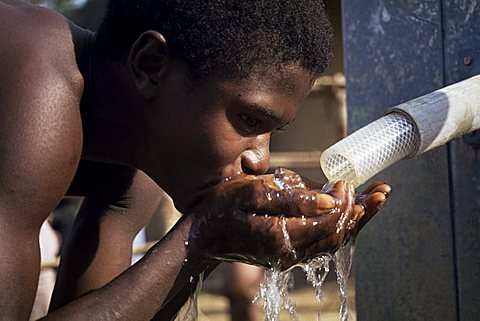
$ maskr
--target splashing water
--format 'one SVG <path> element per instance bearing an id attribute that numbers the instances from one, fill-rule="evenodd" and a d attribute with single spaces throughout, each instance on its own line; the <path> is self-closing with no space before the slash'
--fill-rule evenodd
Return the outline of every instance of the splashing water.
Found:
<path id="1" fill-rule="evenodd" d="M 293 301 L 288 295 L 288 291 L 293 285 L 293 279 L 289 271 L 282 271 L 278 265 L 265 271 L 265 281 L 260 285 L 260 289 L 253 301 L 254 303 L 258 303 L 262 298 L 264 303 L 263 308 L 266 321 L 280 321 L 280 310 L 285 309 L 289 314 L 292 320 L 297 321 L 298 319 L 295 303 Z M 290 241 L 290 238 L 286 226 L 286 218 L 282 216 L 279 222 L 282 229 L 284 241 L 287 248 L 293 256 L 296 259 L 296 253 Z"/>
<path id="2" fill-rule="evenodd" d="M 276 266 L 270 269 L 266 269 L 265 274 L 265 281 L 260 285 L 260 289 L 253 301 L 254 303 L 258 303 L 263 298 L 263 308 L 266 321 L 280 321 L 280 310 L 284 309 L 289 313 L 291 320 L 298 321 L 295 303 L 293 301 L 288 295 L 289 288 L 293 285 L 291 275 L 289 271 L 281 271 L 279 267 Z"/>
<path id="3" fill-rule="evenodd" d="M 349 311 L 347 299 L 347 281 L 350 270 L 355 247 L 353 238 L 351 238 L 336 251 L 333 256 L 327 253 L 320 255 L 306 263 L 300 265 L 305 272 L 307 280 L 312 286 L 315 292 L 316 300 L 321 301 L 323 297 L 322 287 L 330 270 L 330 262 L 333 261 L 338 284 L 340 289 L 341 305 L 339 311 L 339 316 L 341 321 L 348 321 Z M 260 285 L 260 289 L 253 302 L 257 303 L 263 298 L 263 308 L 266 321 L 280 321 L 280 310 L 284 309 L 288 311 L 291 320 L 298 321 L 298 317 L 295 304 L 292 299 L 288 296 L 288 291 L 291 286 L 292 277 L 290 271 L 281 271 L 278 265 L 265 271 L 265 281 Z M 294 187 L 305 187 L 302 182 L 293 181 L 284 179 L 284 170 L 278 168 L 275 173 L 275 178 L 274 183 L 280 189 L 288 189 Z M 282 216 L 280 222 L 283 234 L 285 244 L 295 258 L 297 254 L 291 244 L 289 235 L 286 226 L 286 218 Z M 342 213 L 337 226 L 337 233 L 342 231 L 346 219 L 350 213 Z M 327 192 L 333 188 L 333 182 L 325 185 L 322 191 Z M 318 315 L 318 320 L 320 320 L 320 311 Z M 347 196 L 353 198 L 353 194 Z M 348 203 L 352 199 L 347 199 Z"/>
<path id="4" fill-rule="evenodd" d="M 322 287 L 328 274 L 330 270 L 330 263 L 333 258 L 331 254 L 323 254 L 313 259 L 302 267 L 306 275 L 307 281 L 313 286 L 317 300 L 320 301 L 323 299 Z"/>
<path id="5" fill-rule="evenodd" d="M 197 284 L 194 292 L 190 296 L 185 304 L 181 309 L 176 320 L 179 321 L 198 321 L 198 295 L 201 289 L 203 282 L 204 273 L 202 272 L 199 276 Z M 193 277 L 191 277 L 190 280 L 191 284 L 195 281 Z"/>
<path id="6" fill-rule="evenodd" d="M 349 309 L 347 299 L 347 285 L 346 285 L 348 277 L 350 271 L 355 247 L 353 239 L 350 239 L 335 253 L 334 257 L 335 269 L 337 278 L 337 282 L 340 288 L 341 302 L 340 310 L 339 312 L 341 321 L 347 321 L 348 319 Z"/>
<path id="7" fill-rule="evenodd" d="M 309 261 L 308 263 L 301 265 L 306 275 L 307 280 L 312 286 L 315 292 L 316 299 L 320 302 L 323 298 L 322 287 L 330 270 L 330 262 L 333 261 L 340 292 L 341 303 L 339 312 L 340 320 L 343 321 L 348 321 L 349 309 L 347 299 L 347 281 L 351 266 L 352 259 L 354 251 L 354 243 L 353 239 L 350 239 L 336 251 L 334 255 L 327 254 L 323 254 Z M 318 313 L 318 320 L 320 320 L 320 310 Z"/>
<path id="8" fill-rule="evenodd" d="M 351 266 L 355 246 L 353 240 L 348 240 L 333 256 L 330 254 L 322 254 L 306 263 L 300 265 L 306 275 L 307 280 L 312 286 L 315 292 L 316 299 L 320 302 L 323 298 L 322 287 L 330 270 L 330 262 L 333 262 L 340 291 L 341 303 L 339 311 L 339 316 L 341 321 L 348 321 L 349 314 L 347 286 L 347 281 Z M 293 286 L 291 271 L 283 271 L 277 266 L 265 271 L 265 281 L 260 285 L 260 289 L 253 301 L 254 303 L 258 303 L 262 298 L 263 302 L 263 309 L 266 321 L 280 321 L 280 311 L 283 309 L 288 312 L 291 320 L 295 321 L 299 320 L 294 301 L 290 298 L 288 292 Z M 320 311 L 319 311 L 317 320 L 320 320 Z"/>

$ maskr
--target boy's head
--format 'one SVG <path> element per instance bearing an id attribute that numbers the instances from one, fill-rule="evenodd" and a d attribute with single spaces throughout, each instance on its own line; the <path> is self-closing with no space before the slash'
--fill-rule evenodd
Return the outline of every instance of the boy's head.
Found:
<path id="1" fill-rule="evenodd" d="M 290 1 L 268 0 L 257 1 L 249 0 L 218 0 L 214 1 L 196 0 L 145 0 L 141 1 L 123 0 L 111 0 L 103 23 L 98 33 L 98 47 L 107 54 L 122 58 L 126 57 L 131 46 L 142 33 L 148 30 L 156 30 L 164 36 L 171 54 L 182 58 L 188 65 L 194 78 L 204 78 L 218 71 L 243 77 L 257 68 L 264 69 L 281 68 L 286 65 L 299 65 L 311 74 L 312 79 L 319 77 L 324 71 L 331 55 L 332 31 L 321 0 L 300 0 Z"/>
<path id="2" fill-rule="evenodd" d="M 144 170 L 174 198 L 177 208 L 187 212 L 208 188 L 237 173 L 263 174 L 269 167 L 269 143 L 272 132 L 292 122 L 304 98 L 308 95 L 314 80 L 325 70 L 331 53 L 331 27 L 320 0 L 233 0 L 162 0 L 111 0 L 105 20 L 96 37 L 96 47 L 106 59 L 120 62 L 128 71 L 120 79 L 127 79 L 127 89 L 120 97 L 130 94 L 129 106 L 133 110 L 142 139 L 137 158 L 138 167 Z M 121 119 L 120 123 L 135 122 L 131 119 Z"/>

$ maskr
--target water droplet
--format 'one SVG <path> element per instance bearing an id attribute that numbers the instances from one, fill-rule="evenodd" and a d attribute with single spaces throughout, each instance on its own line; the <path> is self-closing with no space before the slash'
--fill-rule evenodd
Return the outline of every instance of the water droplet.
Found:
<path id="1" fill-rule="evenodd" d="M 318 225 L 318 222 L 315 221 L 311 224 L 314 226 Z"/>
<path id="2" fill-rule="evenodd" d="M 187 242 L 186 240 L 184 243 L 185 246 L 188 246 L 189 244 L 188 240 Z"/>

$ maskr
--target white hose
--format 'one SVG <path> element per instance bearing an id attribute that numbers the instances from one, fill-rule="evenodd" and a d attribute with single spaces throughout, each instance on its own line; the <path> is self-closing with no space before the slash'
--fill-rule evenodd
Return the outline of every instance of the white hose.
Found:
<path id="1" fill-rule="evenodd" d="M 387 110 L 387 114 L 353 133 L 330 147 L 321 154 L 320 163 L 326 177 L 331 181 L 340 180 L 350 181 L 357 186 L 362 184 L 377 173 L 400 160 L 413 157 L 440 146 L 460 136 L 480 128 L 480 76 L 476 76 L 415 99 Z"/>

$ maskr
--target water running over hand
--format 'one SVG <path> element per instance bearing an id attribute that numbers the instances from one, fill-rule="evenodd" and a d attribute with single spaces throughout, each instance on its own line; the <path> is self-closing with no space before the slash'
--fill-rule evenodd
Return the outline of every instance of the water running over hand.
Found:
<path id="1" fill-rule="evenodd" d="M 322 289 L 326 277 L 330 270 L 329 264 L 333 260 L 337 277 L 337 281 L 340 288 L 341 304 L 339 314 L 341 321 L 347 321 L 349 310 L 347 300 L 347 289 L 346 284 L 351 266 L 352 259 L 354 251 L 354 242 L 351 238 L 337 250 L 333 256 L 327 253 L 320 255 L 306 263 L 300 265 L 306 274 L 307 281 L 311 284 L 314 289 L 317 300 L 319 301 L 323 298 Z M 265 271 L 265 281 L 260 285 L 260 289 L 254 300 L 257 304 L 262 298 L 264 302 L 263 307 L 266 321 L 280 321 L 280 310 L 283 309 L 287 310 L 292 321 L 298 321 L 298 316 L 296 310 L 295 304 L 288 295 L 289 286 L 292 279 L 290 271 L 281 271 L 278 265 Z M 277 187 L 282 190 L 297 187 L 305 188 L 304 183 L 298 180 L 293 181 L 289 178 L 285 179 L 284 171 L 277 169 L 275 173 L 275 178 L 274 182 Z M 294 257 L 296 257 L 295 249 L 292 246 L 286 225 L 286 217 L 281 217 L 280 223 L 285 244 L 287 248 Z M 341 232 L 347 217 L 349 217 L 350 213 L 342 213 L 337 226 L 337 233 Z M 332 188 L 334 184 L 326 184 L 321 192 L 329 192 Z M 347 202 L 351 201 L 353 194 L 348 196 Z M 318 317 L 320 319 L 320 311 Z"/>

